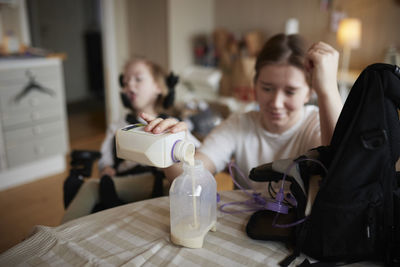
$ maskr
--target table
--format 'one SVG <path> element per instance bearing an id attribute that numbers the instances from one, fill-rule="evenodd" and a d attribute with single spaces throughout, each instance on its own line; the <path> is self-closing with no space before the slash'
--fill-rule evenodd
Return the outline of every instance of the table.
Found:
<path id="1" fill-rule="evenodd" d="M 243 213 L 229 214 L 218 211 L 217 231 L 208 233 L 205 238 L 203 248 L 199 249 L 191 249 L 173 245 L 170 241 L 169 204 L 169 197 L 162 197 L 129 204 L 100 212 L 71 221 L 57 227 L 36 226 L 32 235 L 27 239 L 0 255 L 0 266 L 32 265 L 51 266 L 163 266 L 275 266 L 290 252 L 279 242 L 260 241 L 249 239 L 244 231 L 251 213 Z M 247 199 L 247 195 L 239 191 L 222 191 L 220 204 Z M 294 266 L 304 261 L 304 256 L 299 256 L 292 265 Z M 363 263 L 355 266 L 367 266 L 370 264 Z"/>

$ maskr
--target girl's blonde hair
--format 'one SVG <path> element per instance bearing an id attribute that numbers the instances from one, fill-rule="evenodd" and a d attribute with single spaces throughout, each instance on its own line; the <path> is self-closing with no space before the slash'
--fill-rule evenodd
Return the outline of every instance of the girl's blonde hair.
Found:
<path id="1" fill-rule="evenodd" d="M 163 110 L 163 103 L 165 99 L 169 92 L 166 82 L 166 75 L 167 75 L 164 69 L 159 65 L 158 64 L 143 57 L 135 57 L 127 62 L 124 67 L 125 71 L 129 66 L 140 62 L 145 64 L 149 69 L 152 76 L 154 80 L 161 90 L 161 94 L 159 95 L 157 99 L 155 108 L 157 112 L 159 112 Z"/>

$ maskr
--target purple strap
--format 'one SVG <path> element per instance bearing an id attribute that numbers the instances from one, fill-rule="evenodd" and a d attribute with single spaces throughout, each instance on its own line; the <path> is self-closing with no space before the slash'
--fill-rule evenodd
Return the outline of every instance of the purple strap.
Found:
<path id="1" fill-rule="evenodd" d="M 241 171 L 234 162 L 230 162 L 228 165 L 229 172 L 233 182 L 241 190 L 251 198 L 245 201 L 240 201 L 227 203 L 220 205 L 219 210 L 223 212 L 231 214 L 245 212 L 252 212 L 266 209 L 276 211 L 276 214 L 272 223 L 273 226 L 279 228 L 285 228 L 294 226 L 302 223 L 309 217 L 307 216 L 293 223 L 287 224 L 277 224 L 276 222 L 280 213 L 288 213 L 288 207 L 282 203 L 285 200 L 292 204 L 295 208 L 297 206 L 297 202 L 295 198 L 292 194 L 287 194 L 285 198 L 283 189 L 285 180 L 287 175 L 294 166 L 300 162 L 305 161 L 312 161 L 318 163 L 325 171 L 327 173 L 326 167 L 319 161 L 315 159 L 307 158 L 301 158 L 294 161 L 288 167 L 285 171 L 282 181 L 281 187 L 275 199 L 273 200 L 267 200 L 262 197 L 261 194 L 254 191 L 247 177 L 245 177 Z M 242 179 L 246 182 L 249 187 L 254 192 L 250 193 L 244 188 L 235 180 L 232 169 L 233 167 L 237 170 Z M 244 209 L 235 211 L 228 211 L 224 208 L 231 205 L 241 205 L 249 207 L 248 209 Z M 217 202 L 220 202 L 220 199 L 217 195 Z"/>
<path id="2" fill-rule="evenodd" d="M 249 182 L 248 178 L 246 178 L 242 172 L 234 162 L 230 162 L 228 165 L 229 172 L 232 180 L 235 185 L 246 194 L 250 197 L 250 199 L 246 201 L 237 202 L 233 202 L 222 204 L 219 208 L 220 211 L 231 214 L 244 212 L 255 211 L 259 210 L 264 209 L 267 202 L 261 195 L 261 194 L 254 191 L 251 187 L 252 187 L 250 182 Z M 246 182 L 253 192 L 252 193 L 248 192 L 248 190 L 244 188 L 238 183 L 234 177 L 233 171 L 232 168 L 235 168 L 238 172 L 242 179 L 242 180 Z M 247 209 L 236 211 L 228 211 L 224 208 L 231 205 L 242 205 L 250 207 Z"/>

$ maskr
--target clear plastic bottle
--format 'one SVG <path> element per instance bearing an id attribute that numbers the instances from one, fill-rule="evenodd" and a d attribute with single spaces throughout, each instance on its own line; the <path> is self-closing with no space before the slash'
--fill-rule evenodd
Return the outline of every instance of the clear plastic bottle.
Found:
<path id="1" fill-rule="evenodd" d="M 157 134 L 146 132 L 143 124 L 133 124 L 118 130 L 116 134 L 116 143 L 117 157 L 124 159 L 131 160 L 146 165 L 162 168 L 168 167 L 177 162 L 182 161 L 189 162 L 194 160 L 195 147 L 193 143 L 187 140 L 185 132 L 172 133 L 168 132 Z"/>
<path id="2" fill-rule="evenodd" d="M 216 187 L 216 182 L 213 176 L 208 170 L 204 168 L 202 161 L 195 161 L 195 165 L 190 165 L 186 163 L 183 164 L 183 173 L 174 180 L 171 186 L 169 194 L 170 202 L 170 215 L 171 241 L 175 244 L 191 248 L 202 248 L 204 238 L 208 231 L 216 231 L 217 200 L 216 197 L 217 192 Z"/>

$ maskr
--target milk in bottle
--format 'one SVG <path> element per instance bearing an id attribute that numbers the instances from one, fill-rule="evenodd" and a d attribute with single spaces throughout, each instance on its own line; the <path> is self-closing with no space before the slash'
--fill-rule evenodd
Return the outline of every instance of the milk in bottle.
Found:
<path id="1" fill-rule="evenodd" d="M 172 133 L 166 132 L 160 134 L 156 134 L 144 131 L 145 124 L 134 124 L 123 128 L 117 131 L 116 136 L 117 157 L 130 160 L 146 165 L 162 168 L 166 168 L 179 161 L 183 161 L 183 173 L 174 180 L 169 191 L 170 205 L 170 216 L 171 240 L 174 244 L 192 248 L 201 248 L 206 234 L 210 231 L 216 231 L 216 217 L 217 211 L 216 206 L 217 202 L 216 197 L 216 182 L 213 176 L 203 165 L 202 161 L 194 161 L 194 155 L 195 149 L 194 144 L 187 140 L 185 132 Z"/>
<path id="2" fill-rule="evenodd" d="M 170 215 L 171 241 L 175 244 L 191 248 L 201 248 L 203 245 L 204 238 L 208 231 L 216 231 L 216 215 L 217 211 L 216 206 L 217 202 L 216 195 L 216 182 L 213 176 L 208 170 L 204 168 L 202 161 L 195 161 L 195 165 L 191 165 L 186 162 L 183 165 L 183 173 L 174 180 L 171 186 L 169 194 L 170 200 Z"/>

